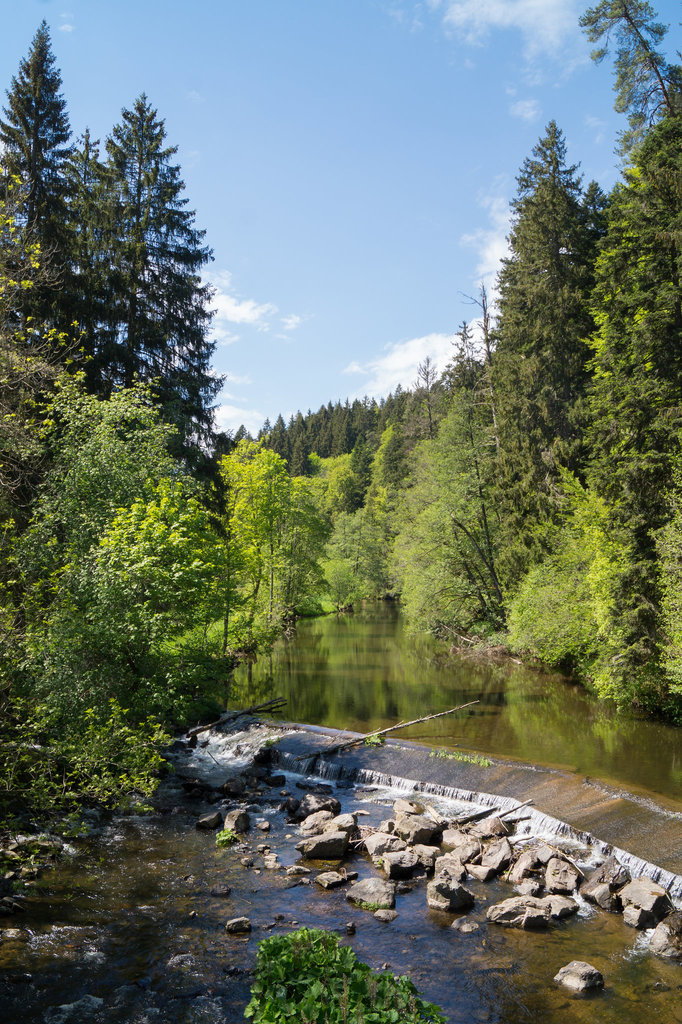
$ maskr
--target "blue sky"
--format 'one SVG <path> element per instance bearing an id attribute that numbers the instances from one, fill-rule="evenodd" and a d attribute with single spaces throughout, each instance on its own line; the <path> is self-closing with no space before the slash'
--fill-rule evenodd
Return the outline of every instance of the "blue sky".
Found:
<path id="1" fill-rule="evenodd" d="M 221 427 L 259 429 L 265 418 L 318 408 L 325 401 L 386 392 L 415 382 L 418 363 L 429 354 L 442 369 L 449 356 L 455 331 L 476 312 L 467 299 L 484 279 L 492 286 L 508 228 L 508 209 L 518 171 L 550 119 L 555 119 L 566 135 L 569 159 L 608 190 L 619 176 L 613 145 L 624 120 L 613 112 L 612 64 L 595 67 L 577 21 L 588 3 L 568 0 L 204 0 L 201 4 L 163 0 L 1 0 L 3 32 L 0 38 L 1 86 L 7 88 L 42 18 L 48 21 L 74 133 L 89 129 L 103 141 L 122 112 L 143 90 L 165 120 L 169 144 L 177 145 L 188 197 L 216 257 L 207 274 L 216 287 L 216 371 L 229 375 L 217 411 Z M 651 0 L 662 21 L 670 25 L 667 53 L 681 49 L 678 0 Z"/>

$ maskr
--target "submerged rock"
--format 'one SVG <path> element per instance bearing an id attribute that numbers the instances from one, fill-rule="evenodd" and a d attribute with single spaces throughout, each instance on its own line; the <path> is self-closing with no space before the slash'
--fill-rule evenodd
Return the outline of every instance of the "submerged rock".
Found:
<path id="1" fill-rule="evenodd" d="M 604 988 L 604 978 L 598 970 L 587 962 L 579 961 L 573 961 L 560 969 L 554 978 L 555 982 L 576 992 L 582 992 Z"/>

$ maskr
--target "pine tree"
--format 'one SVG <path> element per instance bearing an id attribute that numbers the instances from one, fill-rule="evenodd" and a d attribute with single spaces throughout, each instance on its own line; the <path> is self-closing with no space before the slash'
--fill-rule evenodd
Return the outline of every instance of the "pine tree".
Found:
<path id="1" fill-rule="evenodd" d="M 47 23 L 43 21 L 35 35 L 28 56 L 22 61 L 7 93 L 8 103 L 3 109 L 4 119 L 0 119 L 0 141 L 3 151 L 4 176 L 17 176 L 25 186 L 25 197 L 19 220 L 28 230 L 33 240 L 40 244 L 44 260 L 48 261 L 62 288 L 66 285 L 68 242 L 67 231 L 65 166 L 70 154 L 69 141 L 71 134 L 65 101 L 61 94 L 61 75 L 56 67 Z M 39 287 L 25 294 L 24 312 L 41 320 L 60 318 L 54 307 L 56 295 L 54 287 Z"/>
<path id="2" fill-rule="evenodd" d="M 682 80 L 679 67 L 669 64 L 658 50 L 667 32 L 667 27 L 655 20 L 655 14 L 650 4 L 644 0 L 602 0 L 596 6 L 588 9 L 579 21 L 591 42 L 600 44 L 590 55 L 599 64 L 607 56 L 611 35 L 615 36 L 617 45 L 615 63 L 615 110 L 628 114 L 630 129 L 620 134 L 620 151 L 625 156 L 643 139 L 648 127 L 665 116 L 679 115 L 682 111 L 680 103 L 680 91 Z"/>
<path id="3" fill-rule="evenodd" d="M 112 293 L 108 315 L 113 341 L 107 362 L 112 385 L 130 384 L 135 377 L 156 381 L 155 390 L 165 416 L 179 427 L 185 453 L 197 450 L 212 430 L 211 402 L 222 382 L 210 374 L 210 359 L 215 345 L 206 338 L 212 314 L 209 308 L 211 289 L 199 279 L 202 267 L 212 259 L 212 251 L 202 243 L 206 232 L 195 229 L 194 212 L 188 210 L 179 166 L 171 162 L 178 148 L 165 145 L 166 127 L 143 93 L 130 110 L 125 109 L 106 144 L 110 179 L 116 198 L 115 220 L 117 231 L 112 258 Z"/>
<path id="4" fill-rule="evenodd" d="M 585 340 L 594 325 L 588 310 L 597 238 L 600 234 L 604 199 L 594 184 L 583 194 L 576 167 L 567 165 L 565 141 L 555 122 L 550 122 L 547 131 L 521 169 L 516 197 L 512 203 L 511 255 L 503 263 L 499 278 L 499 316 L 492 374 L 499 433 L 498 471 L 500 482 L 499 510 L 505 522 L 506 584 L 512 586 L 541 553 L 545 542 L 543 527 L 553 520 L 558 466 L 579 470 L 584 462 L 584 394 L 588 378 L 589 349 Z"/>

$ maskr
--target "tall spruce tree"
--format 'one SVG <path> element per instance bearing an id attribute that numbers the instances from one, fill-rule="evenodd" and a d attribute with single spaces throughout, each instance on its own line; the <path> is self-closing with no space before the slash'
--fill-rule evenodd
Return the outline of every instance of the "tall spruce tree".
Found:
<path id="1" fill-rule="evenodd" d="M 211 288 L 200 279 L 201 268 L 212 259 L 212 250 L 203 244 L 204 232 L 195 228 L 193 211 L 188 210 L 179 166 L 171 162 L 178 148 L 165 145 L 166 127 L 143 93 L 130 110 L 125 108 L 107 143 L 109 185 L 115 198 L 114 221 L 116 232 L 112 240 L 110 288 L 107 304 L 107 328 L 112 339 L 105 366 L 111 386 L 128 385 L 136 378 L 152 381 L 165 417 L 179 428 L 185 455 L 196 454 L 212 432 L 212 401 L 222 382 L 210 373 L 210 360 L 215 344 L 206 336 L 212 316 L 210 308 Z"/>
<path id="2" fill-rule="evenodd" d="M 625 635 L 621 648 L 605 671 L 602 690 L 618 698 L 660 701 L 658 662 L 661 650 L 660 597 L 657 575 L 656 535 L 670 516 L 665 494 L 672 485 L 672 467 L 680 446 L 682 419 L 682 251 L 680 240 L 682 221 L 682 118 L 668 117 L 654 127 L 636 153 L 635 165 L 613 193 L 609 214 L 609 229 L 598 260 L 594 307 L 598 329 L 594 338 L 594 382 L 591 399 L 592 414 L 593 482 L 609 506 L 611 532 L 618 537 L 625 556 L 611 613 L 614 629 Z"/>
<path id="3" fill-rule="evenodd" d="M 67 186 L 65 168 L 71 151 L 69 143 L 71 133 L 65 101 L 61 93 L 61 75 L 56 67 L 47 23 L 43 21 L 35 35 L 27 57 L 22 61 L 7 93 L 8 103 L 3 109 L 4 118 L 0 118 L 0 141 L 3 151 L 3 175 L 18 177 L 25 187 L 22 209 L 18 212 L 19 222 L 28 230 L 33 241 L 40 244 L 44 261 L 51 266 L 53 282 L 58 277 L 62 292 L 66 283 L 69 246 L 66 209 Z M 48 281 L 25 293 L 23 312 L 40 320 L 50 320 L 64 326 L 64 312 L 56 305 L 57 293 Z"/>
<path id="4" fill-rule="evenodd" d="M 585 341 L 593 326 L 587 303 L 593 281 L 593 265 L 602 228 L 604 199 L 596 185 L 592 184 L 584 195 L 576 166 L 567 165 L 564 136 L 553 120 L 520 171 L 517 194 L 512 204 L 511 254 L 503 263 L 499 278 L 499 314 L 496 349 L 492 370 L 499 433 L 498 474 L 499 484 L 498 511 L 504 522 L 504 559 L 500 561 L 506 585 L 512 589 L 531 563 L 541 556 L 547 541 L 547 527 L 554 518 L 559 466 L 579 470 L 584 461 L 584 394 L 588 376 L 589 347 Z"/>

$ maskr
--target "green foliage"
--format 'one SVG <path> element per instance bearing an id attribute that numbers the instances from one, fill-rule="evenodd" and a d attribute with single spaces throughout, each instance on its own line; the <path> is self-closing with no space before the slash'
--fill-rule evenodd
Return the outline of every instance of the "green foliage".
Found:
<path id="1" fill-rule="evenodd" d="M 385 741 L 384 737 L 376 734 L 365 737 L 364 744 L 367 746 L 372 746 L 374 747 L 383 745 Z"/>
<path id="2" fill-rule="evenodd" d="M 375 973 L 355 956 L 351 948 L 340 946 L 337 936 L 320 930 L 304 928 L 287 936 L 269 938 L 259 943 L 255 980 L 251 989 L 252 997 L 244 1016 L 258 1024 L 283 1024 L 288 1021 L 298 1024 L 424 1024 L 444 1024 L 445 1019 L 436 1006 L 420 999 L 414 986 L 407 978 Z"/>
<path id="3" fill-rule="evenodd" d="M 238 836 L 231 828 L 225 828 L 224 829 L 216 833 L 216 845 L 222 847 L 231 845 L 238 841 Z"/>
<path id="4" fill-rule="evenodd" d="M 481 755 L 470 755 L 457 751 L 449 751 L 444 748 L 436 750 L 431 750 L 429 756 L 447 760 L 455 760 L 462 763 L 474 764 L 481 767 L 490 767 L 493 762 Z"/>

